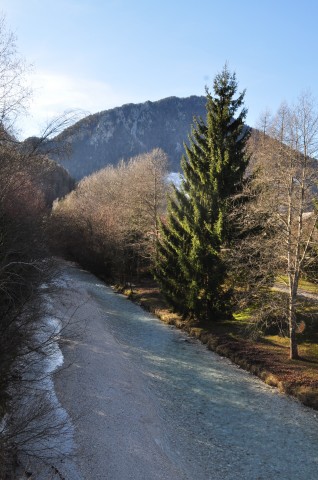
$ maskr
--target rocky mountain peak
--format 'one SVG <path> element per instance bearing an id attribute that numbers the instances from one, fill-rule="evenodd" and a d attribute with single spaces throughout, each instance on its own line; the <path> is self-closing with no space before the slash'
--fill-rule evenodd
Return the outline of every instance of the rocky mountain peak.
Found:
<path id="1" fill-rule="evenodd" d="M 194 116 L 205 117 L 205 111 L 206 97 L 191 96 L 187 98 L 170 97 L 154 102 L 149 101 L 138 104 L 128 104 L 88 116 L 66 130 L 59 136 L 71 146 L 71 156 L 62 162 L 64 166 L 69 172 L 71 176 L 78 180 L 110 164 L 115 165 L 122 159 L 127 159 L 158 147 L 162 149 L 167 153 L 170 163 L 169 167 L 170 171 L 180 171 L 180 160 L 184 150 L 183 143 L 187 141 L 193 122 Z"/>

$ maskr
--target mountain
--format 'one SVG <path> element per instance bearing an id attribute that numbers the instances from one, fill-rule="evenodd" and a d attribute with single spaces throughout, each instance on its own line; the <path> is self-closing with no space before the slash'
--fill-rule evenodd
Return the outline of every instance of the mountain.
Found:
<path id="1" fill-rule="evenodd" d="M 15 142 L 16 147 L 24 160 L 22 167 L 31 178 L 33 183 L 38 187 L 43 194 L 46 205 L 51 207 L 55 199 L 63 197 L 75 188 L 75 182 L 66 169 L 56 161 L 50 157 L 54 157 L 54 153 L 50 152 L 50 142 L 43 142 L 43 139 L 36 137 L 30 137 L 20 143 Z M 57 148 L 54 152 L 57 153 Z"/>
<path id="2" fill-rule="evenodd" d="M 187 98 L 170 97 L 154 102 L 149 101 L 139 104 L 129 104 L 88 116 L 62 132 L 55 140 L 66 142 L 71 152 L 68 158 L 63 160 L 58 160 L 68 171 L 72 177 L 78 180 L 108 165 L 115 165 L 122 159 L 127 159 L 158 147 L 163 149 L 169 157 L 169 171 L 180 171 L 180 160 L 184 151 L 183 143 L 187 142 L 194 116 L 200 116 L 205 118 L 206 112 L 205 106 L 207 97 L 192 96 Z"/>
<path id="3" fill-rule="evenodd" d="M 66 195 L 75 188 L 75 181 L 69 174 L 65 168 L 48 158 L 44 158 L 38 168 L 36 173 L 33 178 L 35 183 L 39 186 L 43 193 L 46 204 L 51 207 L 55 199 L 64 197 Z"/>

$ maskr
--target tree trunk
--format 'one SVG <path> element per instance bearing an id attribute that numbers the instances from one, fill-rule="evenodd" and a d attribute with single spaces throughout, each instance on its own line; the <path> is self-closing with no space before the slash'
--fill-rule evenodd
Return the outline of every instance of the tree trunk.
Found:
<path id="1" fill-rule="evenodd" d="M 294 360 L 299 358 L 298 351 L 297 341 L 296 336 L 296 332 L 297 326 L 296 321 L 295 304 L 295 300 L 296 296 L 295 293 L 294 284 L 290 290 L 289 309 L 289 328 L 290 336 L 289 334 L 290 340 L 290 356 L 289 354 L 290 359 Z"/>
<path id="2" fill-rule="evenodd" d="M 290 354 L 289 358 L 292 360 L 294 360 L 299 359 L 298 348 L 296 338 L 296 326 L 294 322 L 292 321 L 290 329 Z"/>

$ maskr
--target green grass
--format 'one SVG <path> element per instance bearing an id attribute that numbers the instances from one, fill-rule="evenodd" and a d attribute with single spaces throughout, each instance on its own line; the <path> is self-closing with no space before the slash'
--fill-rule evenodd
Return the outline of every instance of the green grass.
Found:
<path id="1" fill-rule="evenodd" d="M 233 315 L 235 321 L 247 324 L 249 324 L 252 318 L 253 314 L 253 309 L 250 307 L 238 312 L 235 312 Z"/>
<path id="2" fill-rule="evenodd" d="M 299 288 L 300 288 L 310 293 L 314 293 L 318 294 L 318 285 L 312 282 L 305 280 L 301 279 L 299 283 Z"/>
<path id="3" fill-rule="evenodd" d="M 304 279 L 300 279 L 299 284 L 299 288 L 304 290 L 310 293 L 314 293 L 318 294 L 318 285 L 313 282 Z M 288 276 L 286 275 L 278 275 L 276 279 L 276 283 L 280 285 L 288 286 L 289 285 Z"/>

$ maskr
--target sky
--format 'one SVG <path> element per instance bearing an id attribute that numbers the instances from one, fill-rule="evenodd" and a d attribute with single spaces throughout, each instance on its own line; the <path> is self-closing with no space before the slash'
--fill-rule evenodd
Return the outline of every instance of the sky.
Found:
<path id="1" fill-rule="evenodd" d="M 171 96 L 186 97 L 192 95 L 205 95 L 205 85 L 212 90 L 214 77 L 227 62 L 229 70 L 236 72 L 239 92 L 246 89 L 245 104 L 248 109 L 247 122 L 250 126 L 256 126 L 262 113 L 268 109 L 274 113 L 283 101 L 293 103 L 302 92 L 309 90 L 318 99 L 318 2 L 314 0 L 239 0 L 15 0 L 0 0 L 0 11 L 5 15 L 7 27 L 16 35 L 18 51 L 33 68 L 28 79 L 34 89 L 28 117 L 19 119 L 20 138 L 38 134 L 45 123 L 66 110 L 79 109 L 85 114 L 94 113 L 125 104 L 159 100 Z"/>

